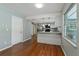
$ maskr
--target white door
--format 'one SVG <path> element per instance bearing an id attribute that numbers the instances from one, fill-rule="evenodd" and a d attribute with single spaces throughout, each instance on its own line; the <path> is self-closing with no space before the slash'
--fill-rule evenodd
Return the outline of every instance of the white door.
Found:
<path id="1" fill-rule="evenodd" d="M 13 16 L 12 17 L 12 45 L 16 44 L 23 41 L 23 19 L 19 17 Z"/>

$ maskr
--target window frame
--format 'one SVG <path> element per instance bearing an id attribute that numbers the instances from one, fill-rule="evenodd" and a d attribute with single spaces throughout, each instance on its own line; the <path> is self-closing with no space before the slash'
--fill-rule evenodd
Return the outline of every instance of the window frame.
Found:
<path id="1" fill-rule="evenodd" d="M 67 38 L 66 33 L 67 32 L 65 27 L 66 25 L 65 21 L 66 21 L 65 17 L 66 19 L 66 14 L 72 9 L 75 4 L 73 3 L 72 3 L 64 14 L 64 39 L 70 43 L 73 47 L 77 47 L 77 40 L 76 38 L 76 43 L 74 43 L 71 39 Z M 76 12 L 77 12 L 77 11 L 76 10 Z M 77 27 L 76 26 L 76 28 L 77 28 Z"/>

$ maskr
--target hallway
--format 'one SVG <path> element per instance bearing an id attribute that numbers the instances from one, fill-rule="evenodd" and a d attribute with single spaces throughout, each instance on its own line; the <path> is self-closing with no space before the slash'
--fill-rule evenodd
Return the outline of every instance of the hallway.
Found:
<path id="1" fill-rule="evenodd" d="M 78 44 L 79 40 L 78 41 L 79 37 L 79 32 L 78 28 L 79 30 L 78 24 L 79 26 L 79 19 L 78 21 L 79 12 L 77 11 L 79 11 L 78 7 L 79 9 L 79 4 L 75 3 L 10 3 L 12 4 L 7 3 L 3 3 L 1 4 L 0 5 L 0 56 L 74 56 L 72 55 L 76 56 L 79 55 L 79 42 Z M 39 7 L 40 6 L 42 7 Z"/>

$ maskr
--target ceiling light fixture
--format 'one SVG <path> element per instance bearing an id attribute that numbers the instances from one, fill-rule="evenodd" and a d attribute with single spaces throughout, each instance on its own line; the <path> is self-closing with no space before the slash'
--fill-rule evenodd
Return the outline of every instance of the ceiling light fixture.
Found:
<path id="1" fill-rule="evenodd" d="M 35 6 L 37 8 L 42 8 L 43 6 L 44 5 L 40 3 L 36 3 Z"/>

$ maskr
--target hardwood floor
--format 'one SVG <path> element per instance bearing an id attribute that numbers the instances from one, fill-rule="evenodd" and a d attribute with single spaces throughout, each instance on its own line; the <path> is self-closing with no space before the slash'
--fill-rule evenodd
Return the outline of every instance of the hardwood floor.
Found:
<path id="1" fill-rule="evenodd" d="M 32 51 L 30 55 L 35 56 L 64 56 L 64 54 L 60 46 L 56 45 L 50 45 L 46 44 L 38 43 L 34 50 Z"/>
<path id="2" fill-rule="evenodd" d="M 28 55 L 29 51 L 30 52 L 32 48 L 32 40 L 28 40 L 28 41 L 21 43 L 17 44 L 10 48 L 2 51 L 0 53 L 1 56 L 11 56 L 11 55 L 15 56 L 24 55 Z"/>
<path id="3" fill-rule="evenodd" d="M 34 42 L 37 40 L 32 41 L 34 40 L 31 40 L 33 39 L 29 40 L 25 42 L 17 44 L 10 48 L 0 52 L 0 55 L 3 56 L 64 56 L 64 54 L 60 46 L 56 45 L 51 45 L 39 43 Z M 34 38 L 35 38 L 35 37 L 34 36 Z"/>

